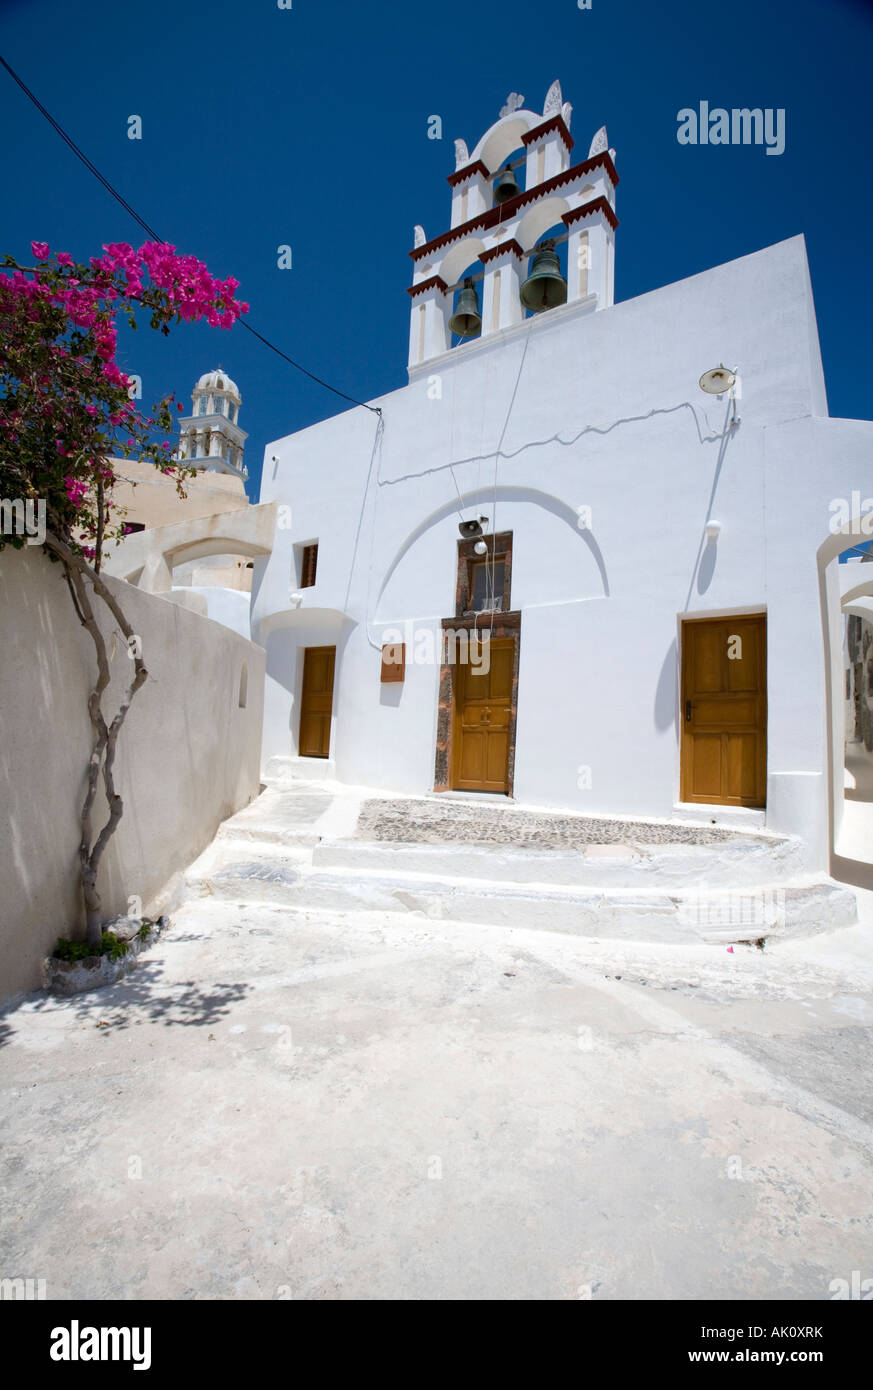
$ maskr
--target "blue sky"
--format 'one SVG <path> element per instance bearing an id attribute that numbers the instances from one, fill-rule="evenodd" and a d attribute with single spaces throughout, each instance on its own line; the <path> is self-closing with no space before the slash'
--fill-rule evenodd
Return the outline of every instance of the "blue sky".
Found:
<path id="1" fill-rule="evenodd" d="M 420 222 L 431 237 L 448 228 L 454 136 L 475 144 L 512 90 L 538 110 L 555 76 L 573 107 L 574 156 L 584 159 L 592 133 L 605 122 L 621 179 L 617 198 L 616 299 L 623 300 L 802 232 L 807 238 L 831 415 L 870 417 L 873 370 L 871 79 L 873 5 L 866 0 L 736 0 L 729 6 L 706 6 L 698 0 L 593 0 L 589 11 L 572 0 L 507 1 L 477 8 L 450 0 L 427 6 L 347 0 L 296 0 L 284 11 L 272 0 L 151 0 L 148 5 L 59 0 L 0 0 L 0 52 L 96 165 L 165 239 L 239 281 L 254 326 L 315 373 L 364 401 L 405 384 L 413 224 Z M 4 71 L 0 70 L 1 248 L 25 257 L 33 237 L 85 259 L 107 241 L 141 242 L 145 236 L 77 160 Z M 241 386 L 251 494 L 257 496 L 264 443 L 348 407 L 300 375 L 244 332 L 180 324 L 168 341 L 146 331 L 123 341 L 122 364 L 143 377 L 145 402 L 173 390 L 188 408 L 194 379 L 220 361 Z M 703 99 L 713 106 L 786 109 L 786 150 L 768 157 L 762 147 L 679 146 L 676 112 Z M 277 269 L 277 247 L 292 246 L 293 269 Z M 143 140 L 127 139 L 129 115 L 142 117 Z M 443 140 L 428 139 L 428 117 L 442 117 Z"/>

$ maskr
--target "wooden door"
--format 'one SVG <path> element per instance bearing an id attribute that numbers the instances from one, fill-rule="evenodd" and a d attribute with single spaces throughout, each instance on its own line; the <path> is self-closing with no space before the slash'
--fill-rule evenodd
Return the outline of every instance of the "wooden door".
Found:
<path id="1" fill-rule="evenodd" d="M 512 684 L 515 649 L 515 639 L 509 637 L 490 639 L 490 668 L 488 672 L 467 663 L 458 666 L 456 676 L 456 692 L 453 749 L 453 788 L 507 794 L 510 736 L 512 717 Z"/>
<path id="2" fill-rule="evenodd" d="M 306 647 L 304 658 L 298 749 L 299 756 L 328 758 L 329 754 L 336 647 Z"/>
<path id="3" fill-rule="evenodd" d="M 681 799 L 687 802 L 763 807 L 766 801 L 766 620 L 764 615 L 686 621 L 682 628 L 682 680 Z"/>

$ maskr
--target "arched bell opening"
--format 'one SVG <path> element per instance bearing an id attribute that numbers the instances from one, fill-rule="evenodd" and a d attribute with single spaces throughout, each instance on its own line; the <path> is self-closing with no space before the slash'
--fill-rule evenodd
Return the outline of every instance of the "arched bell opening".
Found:
<path id="1" fill-rule="evenodd" d="M 501 160 L 492 177 L 491 186 L 491 206 L 496 207 L 508 202 L 524 190 L 525 179 L 524 174 L 526 159 L 526 152 L 520 145 Z"/>
<path id="2" fill-rule="evenodd" d="M 482 330 L 482 304 L 484 268 L 480 260 L 476 260 L 466 267 L 457 280 L 458 287 L 455 292 L 453 305 L 448 324 L 451 337 L 451 346 L 455 347 L 479 337 Z"/>
<path id="3" fill-rule="evenodd" d="M 531 249 L 526 276 L 520 288 L 520 296 L 524 317 L 529 318 L 565 304 L 568 298 L 567 247 L 566 229 L 561 222 L 545 229 Z"/>
<path id="4" fill-rule="evenodd" d="M 481 160 L 489 170 L 495 171 L 509 160 L 524 154 L 524 148 L 521 142 L 533 124 L 538 124 L 541 118 L 528 111 L 517 111 L 495 123 L 480 140 L 470 154 L 471 161 Z"/>

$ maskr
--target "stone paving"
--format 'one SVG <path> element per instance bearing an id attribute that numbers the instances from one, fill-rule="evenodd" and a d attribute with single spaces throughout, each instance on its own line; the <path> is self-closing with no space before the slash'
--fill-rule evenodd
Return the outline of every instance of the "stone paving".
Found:
<path id="1" fill-rule="evenodd" d="M 556 933 L 431 921 L 418 914 L 312 912 L 276 904 L 191 898 L 126 981 L 70 1000 L 27 995 L 0 1016 L 0 1122 L 3 1134 L 0 1276 L 46 1278 L 48 1298 L 405 1299 L 827 1299 L 832 1280 L 873 1276 L 873 1135 L 870 1094 L 873 963 L 871 920 L 835 933 L 765 948 L 584 940 Z"/>
<path id="2" fill-rule="evenodd" d="M 712 845 L 765 840 L 777 845 L 784 842 L 780 836 L 741 834 L 735 830 L 714 826 L 542 812 L 485 803 L 481 808 L 467 803 L 405 799 L 401 800 L 364 800 L 358 819 L 358 836 L 363 839 L 442 843 L 460 841 L 467 843 L 512 845 L 536 848 L 576 848 L 591 844 Z"/>

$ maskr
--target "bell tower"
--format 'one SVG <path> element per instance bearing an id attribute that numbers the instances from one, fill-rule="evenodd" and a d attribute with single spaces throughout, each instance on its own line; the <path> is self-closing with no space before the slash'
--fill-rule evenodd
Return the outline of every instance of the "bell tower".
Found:
<path id="1" fill-rule="evenodd" d="M 615 151 L 609 148 L 605 126 L 591 140 L 587 158 L 574 163 L 570 125 L 573 107 L 563 100 L 559 81 L 550 86 L 541 114 L 524 108 L 523 97 L 511 93 L 496 122 L 486 131 L 471 153 L 463 139 L 455 140 L 455 171 L 447 177 L 452 191 L 450 229 L 429 240 L 420 226 L 415 227 L 409 348 L 410 379 L 450 351 L 465 350 L 474 342 L 521 326 L 528 314 L 597 312 L 613 304 L 616 170 Z M 476 274 L 467 273 L 475 262 L 482 267 Z M 565 245 L 566 274 L 561 268 Z"/>
<path id="2" fill-rule="evenodd" d="M 208 471 L 230 473 L 245 480 L 248 475 L 243 460 L 243 451 L 247 433 L 241 430 L 238 423 L 241 398 L 237 385 L 220 367 L 201 376 L 192 392 L 192 413 L 180 420 L 180 458 Z"/>

